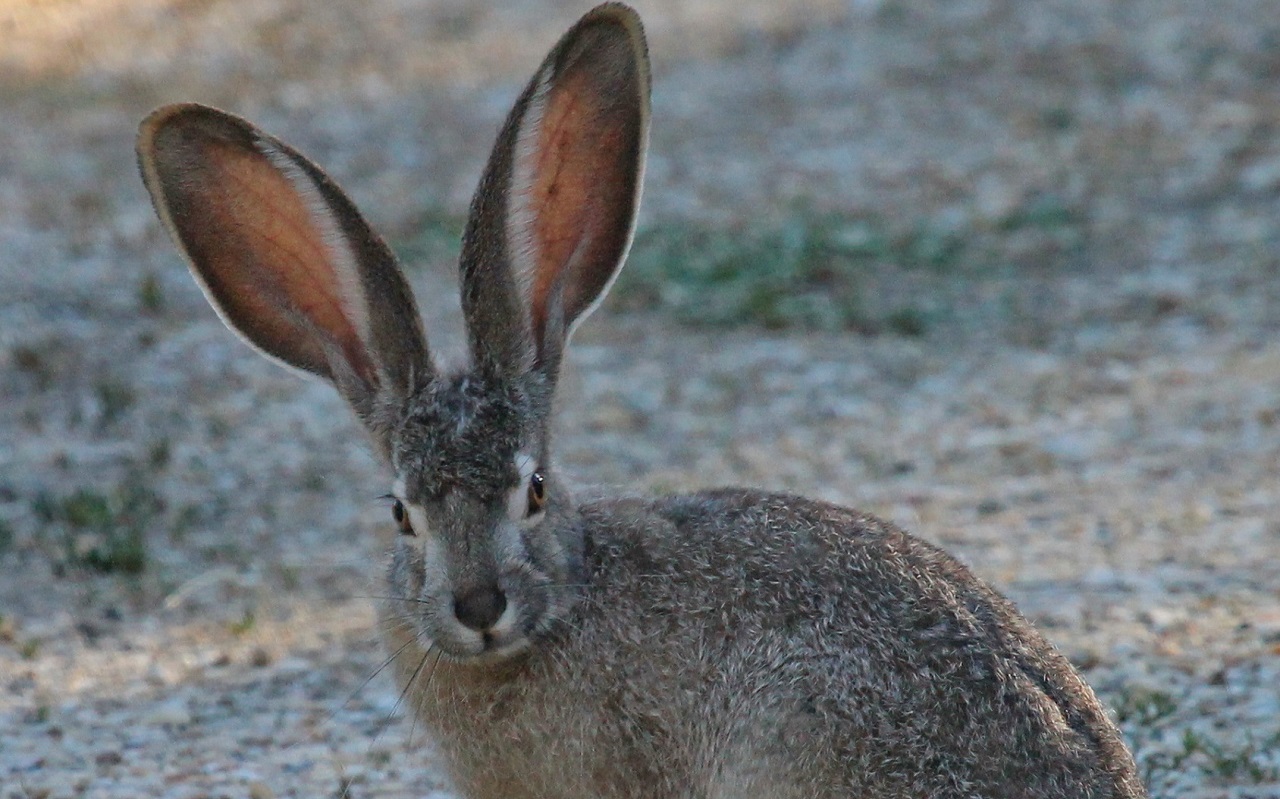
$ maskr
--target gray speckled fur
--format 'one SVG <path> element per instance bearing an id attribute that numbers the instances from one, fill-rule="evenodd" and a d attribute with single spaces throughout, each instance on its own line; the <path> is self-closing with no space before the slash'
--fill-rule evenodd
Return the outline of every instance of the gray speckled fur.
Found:
<path id="1" fill-rule="evenodd" d="M 1076 671 L 1001 597 L 945 553 L 871 516 L 798 497 L 734 489 L 683 496 L 575 501 L 551 462 L 548 415 L 567 335 L 607 289 L 630 243 L 647 133 L 649 78 L 643 35 L 634 11 L 609 3 L 589 13 L 555 46 L 508 116 L 480 183 L 462 248 L 462 288 L 473 366 L 442 374 L 432 365 L 412 297 L 389 252 L 334 183 L 304 157 L 240 119 L 199 105 L 161 108 L 142 124 L 138 157 L 159 213 L 226 322 L 269 356 L 329 379 L 349 401 L 396 475 L 396 489 L 412 523 L 391 556 L 381 619 L 398 683 L 431 733 L 458 788 L 470 799 L 619 799 L 1055 797 L 1078 799 L 1145 795 L 1119 733 Z M 502 616 L 481 626 L 461 622 L 460 596 L 502 596 Z M 527 482 L 534 467 L 545 476 L 546 505 L 538 510 Z M 226 182 L 255 189 L 231 202 Z"/>
<path id="2" fill-rule="evenodd" d="M 871 516 L 802 498 L 734 489 L 677 497 L 596 501 L 579 508 L 574 525 L 584 536 L 583 589 L 576 604 L 521 659 L 485 669 L 444 659 L 411 686 L 414 707 L 432 727 L 461 789 L 472 797 L 1005 797 L 1142 797 L 1129 752 L 1087 685 L 1005 600 L 944 553 Z M 419 657 L 397 659 L 401 683 L 406 685 Z M 406 630 L 392 624 L 389 644 L 395 649 L 408 641 Z"/>

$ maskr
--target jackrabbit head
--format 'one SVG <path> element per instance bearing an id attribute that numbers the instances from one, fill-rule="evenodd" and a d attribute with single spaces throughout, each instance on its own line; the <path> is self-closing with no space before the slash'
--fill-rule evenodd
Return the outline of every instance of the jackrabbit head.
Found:
<path id="1" fill-rule="evenodd" d="M 295 149 L 232 114 L 190 103 L 159 108 L 142 123 L 138 146 L 141 169 L 159 216 L 187 258 L 193 274 L 225 323 L 268 357 L 332 382 L 360 418 L 394 472 L 393 511 L 402 536 L 391 566 L 390 582 L 421 638 L 454 658 L 499 659 L 521 651 L 562 616 L 581 579 L 582 537 L 576 511 L 550 462 L 548 421 L 561 358 L 571 332 L 603 297 L 622 264 L 633 234 L 647 139 L 650 79 L 644 39 L 635 14 L 622 7 L 604 5 L 582 19 L 549 54 L 506 119 L 472 202 L 460 259 L 462 302 L 472 362 L 462 371 L 443 371 L 433 362 L 411 290 L 391 251 L 332 180 Z"/>

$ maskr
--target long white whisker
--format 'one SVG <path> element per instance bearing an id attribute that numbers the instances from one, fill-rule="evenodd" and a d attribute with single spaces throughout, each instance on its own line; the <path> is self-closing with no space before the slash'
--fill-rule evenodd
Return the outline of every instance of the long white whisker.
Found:
<path id="1" fill-rule="evenodd" d="M 373 740 L 370 745 L 370 751 L 380 738 L 383 732 L 390 723 L 406 697 L 408 692 L 412 687 L 423 667 L 424 667 L 431 652 L 436 647 L 432 647 L 423 654 L 422 658 L 410 677 L 406 682 L 391 710 L 390 710 L 382 727 L 375 735 Z"/>
<path id="2" fill-rule="evenodd" d="M 432 680 L 439 666 L 440 661 L 443 655 L 443 650 L 436 648 L 436 656 L 426 677 L 426 683 L 423 688 L 424 691 L 429 689 Z M 408 739 L 408 743 L 411 748 L 413 737 L 416 731 L 417 714 L 415 712 L 412 716 L 411 727 Z M 417 675 L 416 670 L 413 678 L 411 678 L 410 683 Z"/>
<path id="3" fill-rule="evenodd" d="M 332 722 L 336 715 L 362 691 L 389 665 L 413 643 L 412 638 L 398 648 L 377 667 L 355 690 L 324 719 L 323 724 Z"/>
<path id="4" fill-rule="evenodd" d="M 418 598 L 381 595 L 355 595 L 355 598 L 378 600 L 399 601 L 420 604 L 429 604 L 429 600 Z"/>

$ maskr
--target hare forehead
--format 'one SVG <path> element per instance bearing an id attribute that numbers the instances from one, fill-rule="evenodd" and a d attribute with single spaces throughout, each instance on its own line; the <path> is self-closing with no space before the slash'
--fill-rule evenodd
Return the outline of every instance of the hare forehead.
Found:
<path id="1" fill-rule="evenodd" d="M 408 499 L 418 501 L 442 499 L 448 493 L 458 491 L 483 498 L 497 497 L 514 485 L 520 478 L 517 456 L 531 418 L 531 405 L 525 393 L 519 387 L 469 375 L 460 375 L 435 382 L 411 401 L 395 437 L 394 462 L 398 478 L 403 481 Z"/>

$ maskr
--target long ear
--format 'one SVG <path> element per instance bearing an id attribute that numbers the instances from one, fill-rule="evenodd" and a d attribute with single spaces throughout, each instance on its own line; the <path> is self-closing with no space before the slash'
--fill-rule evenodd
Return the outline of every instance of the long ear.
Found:
<path id="1" fill-rule="evenodd" d="M 624 4 L 608 3 L 589 12 L 560 39 L 523 92 L 505 122 L 473 201 L 461 257 L 463 307 L 474 355 L 480 363 L 510 375 L 534 369 L 555 373 L 565 342 L 575 326 L 601 300 L 621 266 L 632 239 L 648 135 L 650 76 L 644 35 L 638 15 Z"/>
<path id="2" fill-rule="evenodd" d="M 194 276 L 225 323 L 265 355 L 332 381 L 362 417 L 368 419 L 377 401 L 401 399 L 431 374 L 431 361 L 413 296 L 390 251 L 333 181 L 298 152 L 239 118 L 202 105 L 184 104 L 159 108 L 141 123 L 137 147 L 141 172 L 159 217 L 188 261 Z"/>

